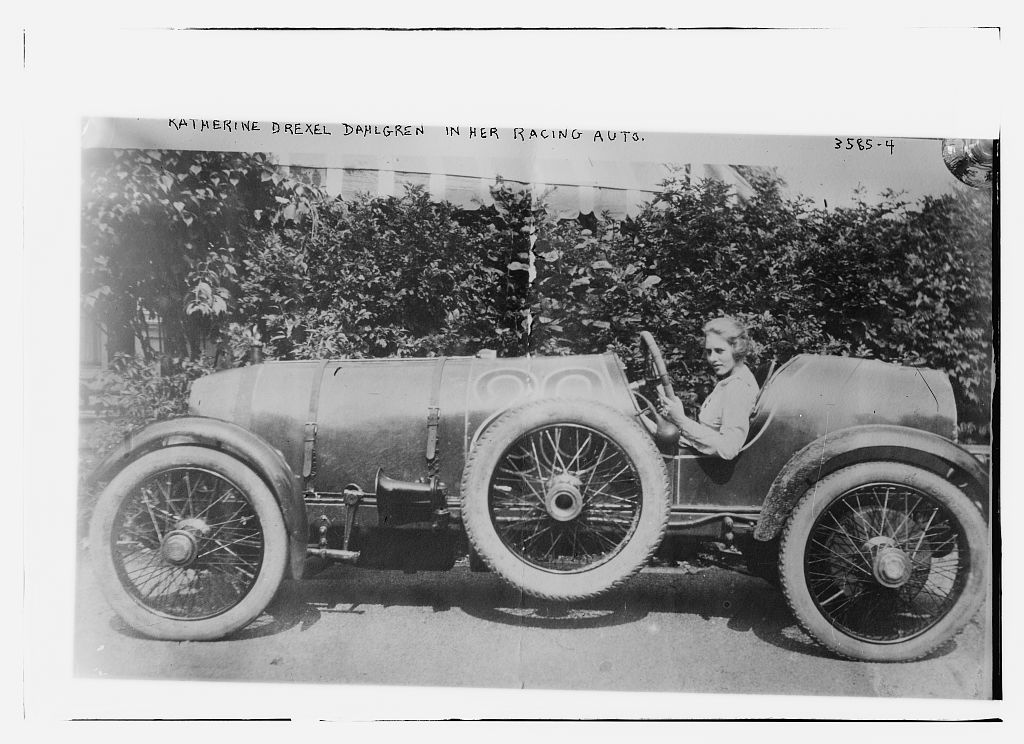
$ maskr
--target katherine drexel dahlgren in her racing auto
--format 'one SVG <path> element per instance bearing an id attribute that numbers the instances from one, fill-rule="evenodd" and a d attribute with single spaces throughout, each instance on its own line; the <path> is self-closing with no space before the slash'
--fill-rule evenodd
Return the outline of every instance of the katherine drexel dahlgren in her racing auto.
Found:
<path id="1" fill-rule="evenodd" d="M 746 362 L 753 348 L 745 327 L 739 321 L 724 315 L 704 325 L 706 360 L 718 378 L 718 382 L 701 407 L 697 420 L 687 417 L 682 402 L 674 395 L 659 391 L 661 413 L 680 429 L 680 445 L 691 447 L 701 453 L 730 460 L 736 457 L 745 443 L 749 430 L 750 417 L 760 389 Z"/>

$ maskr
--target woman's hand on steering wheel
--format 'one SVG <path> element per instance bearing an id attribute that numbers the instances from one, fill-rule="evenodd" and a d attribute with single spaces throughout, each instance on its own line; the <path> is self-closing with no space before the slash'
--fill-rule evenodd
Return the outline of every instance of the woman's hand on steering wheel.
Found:
<path id="1" fill-rule="evenodd" d="M 673 394 L 668 394 L 664 390 L 658 389 L 659 403 L 658 409 L 660 414 L 678 426 L 686 418 L 685 409 L 682 402 Z"/>

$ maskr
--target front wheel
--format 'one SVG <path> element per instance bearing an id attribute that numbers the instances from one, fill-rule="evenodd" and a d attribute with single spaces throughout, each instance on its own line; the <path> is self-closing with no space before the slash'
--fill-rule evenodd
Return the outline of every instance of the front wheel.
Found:
<path id="1" fill-rule="evenodd" d="M 554 399 L 528 404 L 502 415 L 480 439 L 468 459 L 462 483 L 462 515 L 469 540 L 488 566 L 506 581 L 534 596 L 561 601 L 594 596 L 622 582 L 643 566 L 662 540 L 668 519 L 669 487 L 665 465 L 650 436 L 632 418 L 593 401 Z"/>
<path id="2" fill-rule="evenodd" d="M 225 453 L 201 447 L 181 446 L 159 450 L 139 458 L 115 476 L 100 495 L 90 528 L 90 550 L 100 587 L 116 612 L 134 629 L 150 637 L 169 640 L 207 640 L 224 636 L 248 624 L 265 609 L 282 580 L 287 560 L 287 533 L 278 505 L 266 484 L 250 469 Z"/>
<path id="3" fill-rule="evenodd" d="M 901 463 L 871 462 L 845 467 L 814 485 L 796 505 L 780 541 L 780 582 L 795 617 L 814 639 L 840 656 L 867 661 L 908 661 L 924 656 L 959 633 L 978 610 L 986 593 L 987 529 L 980 511 L 958 488 L 933 473 Z"/>

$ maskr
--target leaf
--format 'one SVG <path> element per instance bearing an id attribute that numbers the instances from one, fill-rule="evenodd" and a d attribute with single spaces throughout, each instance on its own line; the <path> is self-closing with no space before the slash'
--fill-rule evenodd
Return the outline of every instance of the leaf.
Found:
<path id="1" fill-rule="evenodd" d="M 184 209 L 185 205 L 184 202 L 179 201 L 175 201 L 174 203 L 173 201 L 173 206 L 176 210 L 180 212 Z"/>
<path id="2" fill-rule="evenodd" d="M 290 200 L 284 197 L 279 196 L 275 196 L 275 201 L 280 204 L 289 204 Z"/>
<path id="3" fill-rule="evenodd" d="M 193 164 L 188 170 L 194 175 L 199 175 L 202 171 L 202 167 L 197 164 Z"/>
<path id="4" fill-rule="evenodd" d="M 660 277 L 656 275 L 649 275 L 642 283 L 642 287 L 649 288 L 658 284 L 662 281 Z"/>
<path id="5" fill-rule="evenodd" d="M 595 261 L 590 265 L 592 269 L 597 270 L 613 270 L 614 266 L 606 260 L 602 260 Z"/>

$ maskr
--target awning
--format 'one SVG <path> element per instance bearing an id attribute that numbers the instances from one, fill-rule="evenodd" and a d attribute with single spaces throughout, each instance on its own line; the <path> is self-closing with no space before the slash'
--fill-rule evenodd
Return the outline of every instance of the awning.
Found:
<path id="1" fill-rule="evenodd" d="M 763 161 L 764 140 L 732 135 L 685 135 L 647 132 L 639 142 L 598 143 L 590 137 L 518 142 L 507 127 L 499 140 L 448 136 L 441 127 L 427 127 L 422 136 L 391 138 L 346 136 L 344 124 L 325 125 L 332 137 L 275 134 L 275 122 L 259 122 L 259 131 L 238 131 L 233 123 L 230 131 L 216 121 L 94 118 L 84 121 L 83 148 L 125 147 L 268 152 L 284 168 L 300 171 L 331 194 L 348 200 L 359 194 L 387 196 L 401 195 L 407 185 L 422 185 L 434 199 L 449 201 L 468 210 L 491 204 L 490 188 L 498 177 L 527 188 L 561 218 L 574 218 L 583 213 L 606 213 L 614 219 L 635 215 L 660 192 L 664 179 L 680 172 L 695 182 L 709 177 L 726 183 L 740 200 L 750 196 L 753 189 L 734 165 L 715 163 L 755 164 Z M 775 138 L 788 147 L 794 147 L 793 138 Z"/>
<path id="2" fill-rule="evenodd" d="M 615 219 L 634 216 L 661 191 L 661 184 L 674 173 L 695 183 L 706 178 L 716 179 L 729 185 L 740 200 L 752 195 L 752 187 L 734 166 L 710 164 L 665 165 L 656 163 L 534 160 L 480 160 L 469 158 L 376 158 L 366 155 L 340 159 L 344 164 L 310 165 L 300 156 L 291 161 L 290 168 L 300 171 L 325 188 L 329 195 L 348 200 L 360 194 L 379 196 L 401 196 L 407 186 L 423 186 L 436 201 L 446 200 L 464 209 L 475 209 L 493 204 L 490 188 L 499 176 L 507 183 L 529 189 L 537 201 L 541 201 L 560 219 L 573 219 L 584 213 L 606 214 Z M 291 158 L 283 153 L 280 158 L 281 165 L 288 165 Z"/>

